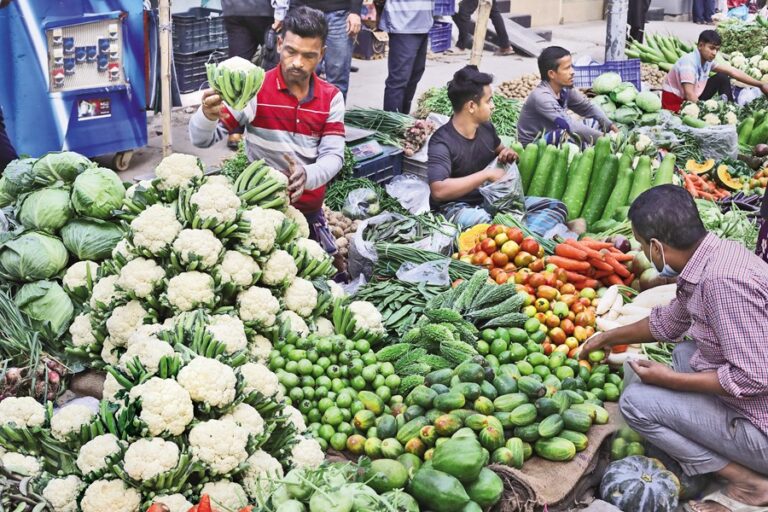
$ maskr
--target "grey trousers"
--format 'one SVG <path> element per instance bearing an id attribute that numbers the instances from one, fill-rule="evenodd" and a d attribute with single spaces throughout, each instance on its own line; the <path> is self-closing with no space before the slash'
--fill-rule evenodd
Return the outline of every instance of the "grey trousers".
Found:
<path id="1" fill-rule="evenodd" d="M 707 394 L 680 392 L 642 383 L 630 366 L 625 363 L 625 387 L 619 402 L 620 410 L 627 424 L 651 443 L 678 461 L 686 474 L 693 475 L 717 472 L 722 469 L 730 462 L 736 462 L 759 473 L 768 475 L 768 436 L 738 412 L 729 407 L 716 396 Z M 677 372 L 691 373 L 690 360 L 697 347 L 692 340 L 678 344 L 673 353 L 673 365 Z"/>

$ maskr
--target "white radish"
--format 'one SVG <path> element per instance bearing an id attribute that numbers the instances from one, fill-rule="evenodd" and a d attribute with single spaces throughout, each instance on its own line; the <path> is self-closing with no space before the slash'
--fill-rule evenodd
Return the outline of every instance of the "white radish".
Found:
<path id="1" fill-rule="evenodd" d="M 675 296 L 676 294 L 676 284 L 670 284 L 649 289 L 637 295 L 632 301 L 633 305 L 648 308 L 650 308 L 661 305 L 668 305 Z"/>
<path id="2" fill-rule="evenodd" d="M 622 326 L 622 324 L 616 321 L 610 320 L 605 317 L 600 317 L 596 319 L 596 326 L 599 331 L 608 331 Z"/>
<path id="3" fill-rule="evenodd" d="M 617 285 L 615 285 L 610 287 L 599 301 L 596 307 L 596 314 L 601 315 L 606 314 L 613 306 L 617 298 L 621 298 L 619 293 L 619 289 Z"/>
<path id="4" fill-rule="evenodd" d="M 633 303 L 630 304 L 626 304 L 622 307 L 621 312 L 621 316 L 637 316 L 639 315 L 644 316 L 648 316 L 652 309 L 640 306 Z"/>

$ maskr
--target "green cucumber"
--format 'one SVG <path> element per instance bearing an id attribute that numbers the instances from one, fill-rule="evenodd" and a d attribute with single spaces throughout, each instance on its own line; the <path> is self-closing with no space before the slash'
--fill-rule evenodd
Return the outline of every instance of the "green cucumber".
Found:
<path id="1" fill-rule="evenodd" d="M 529 187 L 525 192 L 526 196 L 534 196 L 538 197 L 545 196 L 547 191 L 547 184 L 550 175 L 557 162 L 560 152 L 556 146 L 548 145 L 545 150 L 543 155 L 539 160 Z"/>
<path id="2" fill-rule="evenodd" d="M 581 216 L 586 220 L 588 227 L 598 221 L 601 217 L 617 179 L 618 169 L 618 158 L 612 154 L 605 159 L 605 162 L 596 175 L 593 172 L 593 179 L 594 185 L 590 185 L 590 191 Z"/>
<path id="3" fill-rule="evenodd" d="M 674 153 L 668 153 L 664 158 L 654 177 L 653 183 L 653 187 L 668 184 L 672 184 L 673 180 L 675 166 L 676 156 Z"/>
<path id="4" fill-rule="evenodd" d="M 587 148 L 582 154 L 577 165 L 572 167 L 568 174 L 566 188 L 564 193 L 562 199 L 567 208 L 569 221 L 579 217 L 581 213 L 587 194 L 595 156 L 595 152 L 594 148 Z"/>

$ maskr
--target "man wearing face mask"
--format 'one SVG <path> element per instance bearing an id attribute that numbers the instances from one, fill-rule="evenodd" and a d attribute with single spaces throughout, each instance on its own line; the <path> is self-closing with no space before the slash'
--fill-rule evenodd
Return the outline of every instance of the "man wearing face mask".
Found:
<path id="1" fill-rule="evenodd" d="M 647 190 L 633 202 L 628 214 L 634 233 L 644 252 L 663 277 L 677 277 L 677 297 L 669 305 L 654 308 L 648 318 L 594 336 L 582 347 L 581 358 L 598 349 L 609 351 L 611 346 L 658 341 L 678 342 L 673 354 L 673 367 L 645 360 L 635 360 L 625 364 L 625 387 L 620 400 L 620 409 L 628 425 L 650 442 L 677 460 L 688 475 L 713 473 L 728 483 L 724 489 L 688 505 L 695 512 L 716 512 L 732 510 L 764 510 L 768 502 L 768 348 L 768 264 L 736 242 L 723 240 L 705 230 L 692 197 L 681 187 L 665 185 Z"/>

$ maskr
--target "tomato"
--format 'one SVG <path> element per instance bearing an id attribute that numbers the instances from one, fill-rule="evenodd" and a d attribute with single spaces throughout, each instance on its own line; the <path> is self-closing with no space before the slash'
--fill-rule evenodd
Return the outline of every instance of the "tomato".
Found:
<path id="1" fill-rule="evenodd" d="M 579 302 L 585 306 L 585 308 L 591 307 L 592 303 L 590 299 L 584 298 L 583 297 L 579 299 Z"/>
<path id="2" fill-rule="evenodd" d="M 587 311 L 582 312 L 576 315 L 575 325 L 585 327 L 593 325 L 595 320 L 594 315 Z"/>
<path id="3" fill-rule="evenodd" d="M 492 259 L 488 256 L 486 256 L 482 261 L 480 264 L 484 267 L 487 268 L 491 268 L 493 265 Z"/>
<path id="4" fill-rule="evenodd" d="M 525 285 L 525 289 L 526 293 L 531 294 L 529 295 L 535 296 L 535 290 L 529 285 Z"/>
<path id="5" fill-rule="evenodd" d="M 528 267 L 534 260 L 534 256 L 527 252 L 521 251 L 515 255 L 514 260 L 515 265 L 519 268 L 524 267 Z"/>
<path id="6" fill-rule="evenodd" d="M 545 283 L 547 286 L 554 287 L 556 286 L 557 278 L 554 272 L 545 271 L 541 274 L 543 275 L 545 279 Z"/>
<path id="7" fill-rule="evenodd" d="M 544 270 L 544 260 L 542 259 L 533 259 L 533 261 L 528 265 L 531 270 L 535 272 L 540 272 Z"/>
<path id="8" fill-rule="evenodd" d="M 546 355 L 550 355 L 554 350 L 554 348 L 552 344 L 548 342 L 543 342 L 542 345 L 543 353 Z"/>
<path id="9" fill-rule="evenodd" d="M 517 267 L 519 268 L 515 275 L 515 284 L 527 284 L 528 281 L 532 273 L 529 269 L 525 268 L 521 268 Z"/>
<path id="10" fill-rule="evenodd" d="M 546 253 L 543 247 L 539 247 L 539 249 L 537 253 L 535 254 L 540 258 L 544 258 L 546 254 Z"/>
<path id="11" fill-rule="evenodd" d="M 500 250 L 509 257 L 513 258 L 520 252 L 520 248 L 519 244 L 514 241 L 510 240 L 501 245 Z"/>
<path id="12" fill-rule="evenodd" d="M 501 268 L 505 267 L 509 262 L 509 258 L 506 254 L 496 251 L 491 256 L 494 266 Z"/>
<path id="13" fill-rule="evenodd" d="M 586 327 L 587 338 L 588 338 L 594 335 L 596 331 L 595 332 L 595 328 L 591 325 L 590 325 Z"/>
<path id="14" fill-rule="evenodd" d="M 575 302 L 571 307 L 571 311 L 577 314 L 581 313 L 586 309 L 584 305 L 583 304 L 579 302 Z"/>
<path id="15" fill-rule="evenodd" d="M 562 352 L 566 354 L 567 354 L 571 351 L 570 350 L 567 346 L 568 345 L 562 344 L 564 345 L 560 345 L 556 346 L 555 351 L 556 352 Z"/>
<path id="16" fill-rule="evenodd" d="M 482 233 L 478 236 L 478 240 L 481 242 L 486 239 L 488 238 L 487 233 Z"/>
<path id="17" fill-rule="evenodd" d="M 463 256 L 460 259 L 460 261 L 467 263 L 472 264 L 473 256 L 468 254 L 469 255 Z"/>
<path id="18" fill-rule="evenodd" d="M 498 233 L 494 238 L 494 240 L 496 244 L 499 248 L 503 246 L 509 239 L 506 233 Z"/>
<path id="19" fill-rule="evenodd" d="M 553 313 L 561 319 L 567 318 L 567 317 L 570 312 L 568 305 L 563 302 L 558 301 L 554 303 L 553 308 L 552 306 Z"/>
<path id="20" fill-rule="evenodd" d="M 581 359 L 578 362 L 579 365 L 584 367 L 591 371 L 592 369 L 592 365 L 588 361 Z"/>
<path id="21" fill-rule="evenodd" d="M 575 313 L 572 311 L 571 310 L 566 318 L 572 322 L 576 321 L 575 320 L 576 313 Z"/>
<path id="22" fill-rule="evenodd" d="M 596 297 L 596 291 L 592 288 L 586 287 L 588 288 L 583 288 L 580 293 L 581 297 L 592 299 Z"/>
<path id="23" fill-rule="evenodd" d="M 537 287 L 537 297 L 542 298 L 552 301 L 557 299 L 559 295 L 558 289 L 545 285 L 544 285 Z M 529 282 L 532 286 L 534 285 Z"/>
<path id="24" fill-rule="evenodd" d="M 614 345 L 611 349 L 613 353 L 621 353 L 626 352 L 627 348 L 628 350 L 628 345 L 624 344 L 625 345 Z"/>
<path id="25" fill-rule="evenodd" d="M 574 337 L 572 336 L 568 336 L 565 341 L 565 345 L 569 347 L 569 349 L 573 349 L 578 348 L 579 344 L 578 340 Z"/>
<path id="26" fill-rule="evenodd" d="M 574 332 L 575 328 L 575 324 L 570 319 L 566 318 L 562 320 L 561 321 L 560 326 L 563 330 L 567 336 L 571 336 Z"/>
<path id="27" fill-rule="evenodd" d="M 496 244 L 494 240 L 490 238 L 487 238 L 481 242 L 481 250 L 487 254 L 491 254 L 496 251 Z"/>
<path id="28" fill-rule="evenodd" d="M 496 277 L 499 273 L 503 273 L 505 271 L 501 268 L 492 268 L 489 273 L 489 277 L 494 280 L 496 279 Z"/>
<path id="29" fill-rule="evenodd" d="M 557 279 L 555 285 L 555 286 L 558 290 L 562 288 L 565 283 L 559 279 Z"/>
<path id="30" fill-rule="evenodd" d="M 537 289 L 545 284 L 544 276 L 540 273 L 533 273 L 528 280 L 528 284 Z"/>
<path id="31" fill-rule="evenodd" d="M 575 347 L 568 352 L 568 357 L 572 359 L 576 359 L 578 356 L 580 349 L 580 347 Z"/>
<path id="32" fill-rule="evenodd" d="M 544 312 L 538 311 L 538 309 L 537 308 L 537 313 L 533 316 L 540 322 L 538 323 L 542 324 L 545 322 L 546 318 L 546 316 Z"/>
<path id="33" fill-rule="evenodd" d="M 564 344 L 567 337 L 565 331 L 560 327 L 553 327 L 549 332 L 549 336 L 553 343 L 557 345 L 561 345 Z"/>
<path id="34" fill-rule="evenodd" d="M 569 283 L 565 283 L 567 284 L 563 284 L 560 288 L 560 293 L 564 295 L 569 294 L 567 295 L 575 294 L 576 290 L 574 285 Z"/>
<path id="35" fill-rule="evenodd" d="M 517 267 L 512 262 L 508 262 L 505 266 L 504 264 L 504 270 L 510 272 L 514 273 L 517 269 Z"/>
<path id="36" fill-rule="evenodd" d="M 527 305 L 529 306 L 524 307 L 522 311 L 524 314 L 530 318 L 534 317 L 537 313 L 535 306 L 531 305 Z"/>
<path id="37" fill-rule="evenodd" d="M 578 325 L 574 328 L 573 335 L 577 340 L 580 343 L 585 341 L 588 337 L 587 332 L 585 327 Z"/>
<path id="38" fill-rule="evenodd" d="M 488 227 L 486 231 L 486 235 L 489 237 L 493 237 L 497 236 L 497 235 L 505 232 L 506 228 L 504 225 L 498 224 L 492 224 L 492 225 Z"/>
<path id="39" fill-rule="evenodd" d="M 482 251 L 478 251 L 473 255 L 472 259 L 472 263 L 476 265 L 481 265 L 484 260 L 484 259 L 488 257 L 486 253 Z"/>
<path id="40" fill-rule="evenodd" d="M 559 326 L 560 324 L 560 319 L 555 315 L 550 312 L 547 312 L 548 316 L 546 317 L 545 322 L 546 326 L 551 329 Z"/>
<path id="41" fill-rule="evenodd" d="M 557 280 L 564 282 L 562 283 L 567 283 L 568 281 L 568 277 L 566 271 L 562 269 L 555 267 L 555 269 L 550 271 L 552 271 L 555 273 Z M 574 287 L 574 292 L 570 292 L 572 293 L 576 292 Z"/>
<path id="42" fill-rule="evenodd" d="M 567 305 L 570 308 L 574 304 L 576 300 L 576 296 L 572 294 L 564 294 L 561 289 L 561 295 L 559 300 Z"/>
<path id="43" fill-rule="evenodd" d="M 498 284 L 502 284 L 506 283 L 509 278 L 508 274 L 502 271 L 502 272 L 497 275 L 495 279 L 496 283 Z"/>
<path id="44" fill-rule="evenodd" d="M 529 253 L 533 255 L 538 255 L 540 248 L 538 242 L 534 239 L 529 237 L 524 239 L 521 244 L 521 250 Z"/>
<path id="45" fill-rule="evenodd" d="M 524 239 L 524 235 L 521 229 L 516 227 L 512 227 L 507 229 L 507 234 L 510 240 L 514 241 L 518 244 L 522 243 Z"/>
<path id="46" fill-rule="evenodd" d="M 535 300 L 534 304 L 538 312 L 545 312 L 549 310 L 550 306 L 550 304 L 548 300 L 541 298 L 539 298 Z"/>

